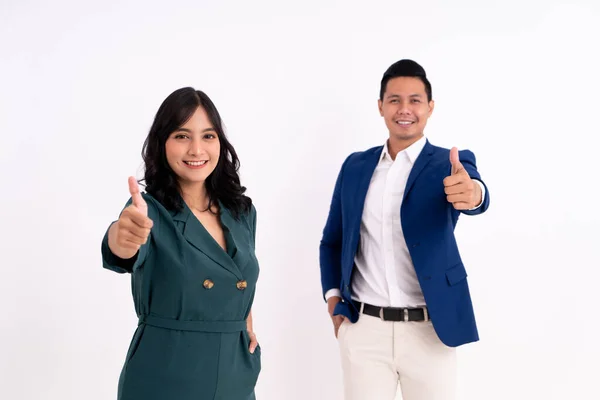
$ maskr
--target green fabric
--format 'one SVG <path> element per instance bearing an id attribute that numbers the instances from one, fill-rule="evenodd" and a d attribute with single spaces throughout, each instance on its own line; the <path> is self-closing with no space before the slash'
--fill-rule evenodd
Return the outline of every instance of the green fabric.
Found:
<path id="1" fill-rule="evenodd" d="M 261 350 L 259 346 L 252 355 L 248 350 L 250 339 L 244 325 L 252 306 L 259 269 L 254 250 L 256 212 L 253 206 L 250 213 L 235 220 L 229 211 L 221 205 L 221 221 L 225 234 L 227 251 L 223 250 L 202 225 L 187 206 L 180 212 L 168 211 L 150 195 L 144 193 L 143 197 L 148 205 L 148 215 L 154 222 L 149 239 L 133 260 L 121 260 L 109 251 L 107 231 L 102 244 L 103 267 L 119 273 L 131 272 L 132 291 L 135 307 L 140 323 L 133 337 L 119 381 L 118 400 L 254 400 L 254 389 L 261 367 Z M 207 278 L 214 282 L 214 287 L 207 289 L 202 285 Z M 236 285 L 241 280 L 247 281 L 247 287 L 240 291 Z"/>

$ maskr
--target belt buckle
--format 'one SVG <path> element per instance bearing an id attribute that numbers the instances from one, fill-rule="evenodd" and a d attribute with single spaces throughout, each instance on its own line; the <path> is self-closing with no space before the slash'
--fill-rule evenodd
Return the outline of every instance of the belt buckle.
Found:
<path id="1" fill-rule="evenodd" d="M 383 313 L 384 307 L 380 307 L 379 314 L 380 319 L 383 321 L 385 321 L 384 316 L 384 311 Z"/>
<path id="2" fill-rule="evenodd" d="M 409 313 L 408 308 L 404 308 L 403 311 L 403 320 L 404 322 L 408 322 L 409 320 Z"/>
<path id="3" fill-rule="evenodd" d="M 424 315 L 424 322 L 429 321 L 429 317 L 428 310 L 426 306 L 422 306 L 424 307 L 421 307 L 423 311 Z"/>

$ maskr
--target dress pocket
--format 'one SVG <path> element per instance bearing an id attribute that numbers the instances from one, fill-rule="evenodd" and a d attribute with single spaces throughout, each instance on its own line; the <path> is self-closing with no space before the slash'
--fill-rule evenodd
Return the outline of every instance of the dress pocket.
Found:
<path id="1" fill-rule="evenodd" d="M 130 363 L 137 353 L 140 346 L 145 326 L 146 325 L 140 325 L 136 330 L 133 336 L 127 353 L 126 360 L 126 365 Z"/>
<path id="2" fill-rule="evenodd" d="M 221 347 L 220 367 L 219 380 L 223 382 L 219 390 L 220 398 L 227 399 L 243 399 L 252 398 L 254 391 L 261 369 L 261 350 L 258 346 L 253 354 L 249 350 L 250 339 L 247 331 L 245 330 L 236 338 L 231 335 L 224 335 Z"/>
<path id="3" fill-rule="evenodd" d="M 246 351 L 250 356 L 251 358 L 254 357 L 258 359 L 259 364 L 258 368 L 260 371 L 260 363 L 261 349 L 262 351 L 260 344 L 258 344 L 254 352 L 255 353 L 250 353 L 249 347 L 251 342 L 248 331 L 244 330 L 243 333 L 244 340 L 243 341 L 245 345 Z"/>

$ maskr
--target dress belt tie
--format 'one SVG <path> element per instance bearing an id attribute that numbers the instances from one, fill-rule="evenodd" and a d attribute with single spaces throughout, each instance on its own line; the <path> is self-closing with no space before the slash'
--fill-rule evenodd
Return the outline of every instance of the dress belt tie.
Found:
<path id="1" fill-rule="evenodd" d="M 187 321 L 150 316 L 140 316 L 138 326 L 143 324 L 166 329 L 186 331 L 206 332 L 227 333 L 231 333 L 243 331 L 247 329 L 246 320 L 236 321 Z"/>

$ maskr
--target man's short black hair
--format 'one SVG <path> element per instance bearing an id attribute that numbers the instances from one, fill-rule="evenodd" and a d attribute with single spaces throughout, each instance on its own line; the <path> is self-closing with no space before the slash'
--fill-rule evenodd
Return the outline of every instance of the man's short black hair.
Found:
<path id="1" fill-rule="evenodd" d="M 426 93 L 429 101 L 432 101 L 432 90 L 431 85 L 426 76 L 426 72 L 421 65 L 414 61 L 409 59 L 403 59 L 396 62 L 389 67 L 384 74 L 381 81 L 380 94 L 380 100 L 383 100 L 384 93 L 385 93 L 388 81 L 397 77 L 415 77 L 421 80 L 424 84 Z"/>

